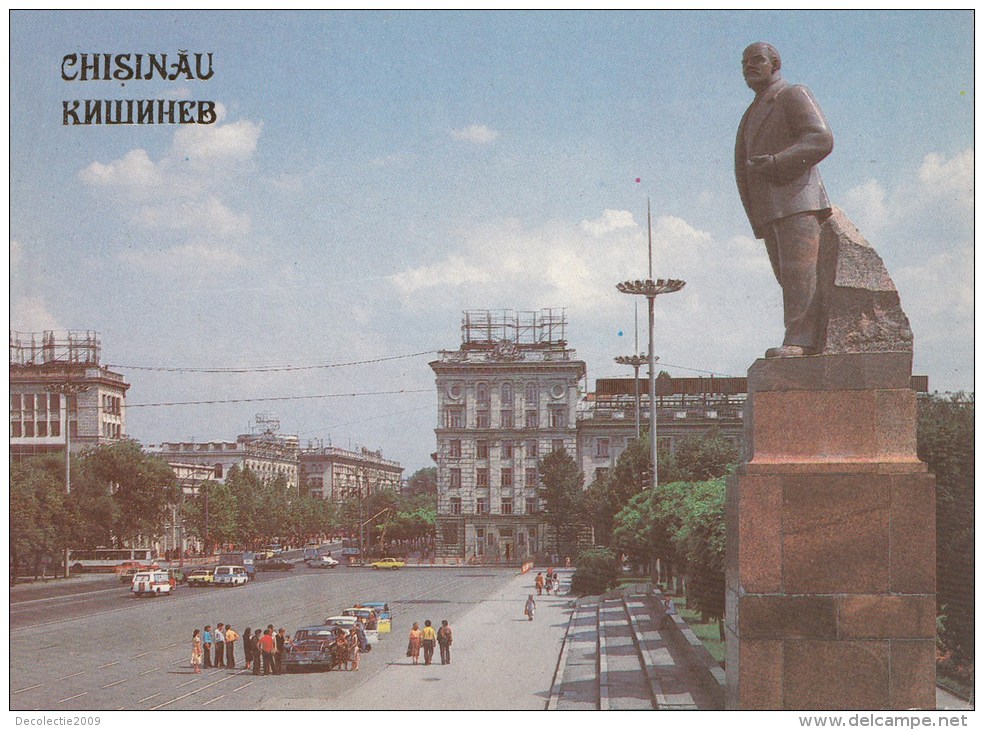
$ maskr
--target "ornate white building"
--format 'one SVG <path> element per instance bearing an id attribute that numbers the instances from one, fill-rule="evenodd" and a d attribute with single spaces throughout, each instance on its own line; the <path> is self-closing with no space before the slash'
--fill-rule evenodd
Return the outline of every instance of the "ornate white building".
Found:
<path id="1" fill-rule="evenodd" d="M 438 399 L 437 453 L 438 511 L 436 540 L 438 557 L 515 562 L 548 548 L 538 495 L 538 459 L 553 450 L 563 449 L 576 456 L 576 415 L 580 384 L 587 368 L 568 347 L 564 335 L 566 319 L 563 309 L 548 309 L 537 312 L 466 311 L 463 315 L 461 348 L 443 352 L 430 366 L 435 371 Z"/>

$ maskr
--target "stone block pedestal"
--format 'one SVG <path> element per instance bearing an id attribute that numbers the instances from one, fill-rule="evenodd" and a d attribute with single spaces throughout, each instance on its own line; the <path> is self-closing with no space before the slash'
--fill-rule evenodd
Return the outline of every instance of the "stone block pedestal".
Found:
<path id="1" fill-rule="evenodd" d="M 727 706 L 731 709 L 837 710 L 935 708 L 935 479 L 916 455 L 916 401 L 910 386 L 911 353 L 867 353 L 759 360 L 750 368 L 745 418 L 746 462 L 727 483 Z"/>

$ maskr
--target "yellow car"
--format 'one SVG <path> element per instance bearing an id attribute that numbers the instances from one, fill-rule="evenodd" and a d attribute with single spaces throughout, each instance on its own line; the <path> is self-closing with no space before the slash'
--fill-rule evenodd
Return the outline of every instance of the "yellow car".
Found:
<path id="1" fill-rule="evenodd" d="M 398 569 L 406 566 L 405 561 L 396 558 L 386 557 L 371 563 L 371 564 L 374 569 Z"/>

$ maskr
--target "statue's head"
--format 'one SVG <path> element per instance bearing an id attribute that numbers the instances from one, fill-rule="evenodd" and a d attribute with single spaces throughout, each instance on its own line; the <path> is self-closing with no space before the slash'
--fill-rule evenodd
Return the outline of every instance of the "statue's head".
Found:
<path id="1" fill-rule="evenodd" d="M 747 85 L 757 92 L 767 87 L 779 74 L 781 66 L 781 59 L 777 50 L 770 43 L 758 42 L 748 46 L 743 53 L 742 60 L 742 71 Z"/>

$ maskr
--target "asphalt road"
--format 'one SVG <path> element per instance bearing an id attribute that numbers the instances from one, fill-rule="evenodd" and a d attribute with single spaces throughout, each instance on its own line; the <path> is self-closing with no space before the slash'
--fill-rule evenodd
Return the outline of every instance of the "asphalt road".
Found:
<path id="1" fill-rule="evenodd" d="M 345 709 L 417 708 L 420 692 L 453 677 L 462 677 L 460 691 L 447 696 L 448 709 L 465 706 L 490 709 L 543 708 L 566 624 L 565 598 L 542 601 L 542 609 L 554 613 L 528 627 L 521 617 L 522 603 L 532 579 L 511 569 L 467 568 L 410 568 L 384 572 L 363 568 L 309 569 L 300 564 L 293 572 L 262 574 L 258 580 L 242 588 L 179 588 L 173 597 L 135 598 L 112 577 L 80 580 L 69 594 L 67 584 L 11 593 L 10 615 L 10 710 L 156 710 Z M 383 636 L 373 651 L 363 656 L 360 672 L 311 672 L 258 678 L 242 669 L 241 641 L 236 646 L 238 670 L 216 669 L 195 676 L 189 665 L 192 629 L 229 621 L 241 635 L 245 627 L 285 626 L 289 634 L 303 626 L 316 624 L 361 600 L 386 600 L 393 610 L 393 634 Z M 436 624 L 447 618 L 455 628 L 455 653 L 462 656 L 452 675 L 448 666 L 412 667 L 404 655 L 410 623 L 427 619 Z M 508 671 L 520 656 L 534 679 L 519 679 Z M 506 692 L 493 686 L 499 674 Z"/>

